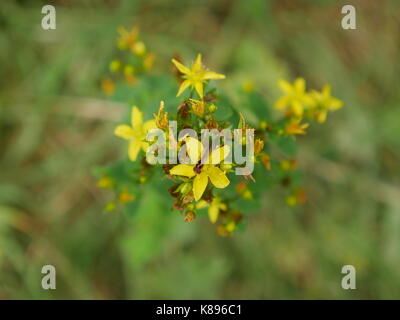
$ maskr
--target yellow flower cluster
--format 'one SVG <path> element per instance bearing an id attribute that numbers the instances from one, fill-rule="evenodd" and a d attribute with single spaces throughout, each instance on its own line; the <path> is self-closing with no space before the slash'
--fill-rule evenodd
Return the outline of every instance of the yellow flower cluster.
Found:
<path id="1" fill-rule="evenodd" d="M 301 122 L 305 118 L 314 120 L 320 123 L 325 122 L 329 111 L 334 111 L 342 108 L 343 102 L 340 100 L 331 96 L 331 88 L 328 84 L 324 86 L 321 92 L 314 90 L 307 92 L 304 78 L 297 78 L 293 84 L 281 79 L 278 84 L 284 95 L 277 100 L 274 105 L 275 109 L 283 111 L 287 119 L 288 119 L 283 132 L 288 135 L 305 135 L 305 130 L 310 124 Z"/>
<path id="2" fill-rule="evenodd" d="M 176 73 L 179 77 L 179 85 L 176 96 L 188 95 L 180 101 L 175 112 L 167 112 L 163 100 L 153 119 L 145 119 L 143 112 L 136 106 L 131 107 L 130 124 L 119 124 L 114 131 L 115 136 L 128 141 L 127 155 L 130 161 L 137 161 L 141 154 L 154 149 L 160 154 L 168 153 L 165 162 L 153 162 L 160 165 L 163 175 L 175 183 L 168 191 L 174 199 L 173 208 L 182 211 L 186 222 L 193 221 L 200 210 L 207 209 L 210 222 L 216 225 L 217 232 L 223 236 L 230 235 L 237 227 L 242 218 L 242 214 L 234 209 L 233 201 L 255 201 L 260 193 L 251 184 L 256 179 L 246 170 L 242 179 L 234 179 L 230 173 L 246 167 L 240 162 L 232 159 L 231 155 L 239 150 L 247 152 L 247 147 L 251 148 L 250 162 L 252 171 L 255 164 L 273 172 L 278 170 L 282 175 L 282 185 L 290 185 L 290 176 L 296 167 L 296 159 L 278 161 L 272 157 L 270 144 L 289 140 L 286 136 L 304 135 L 310 124 L 303 120 L 314 120 L 321 123 L 325 122 L 328 112 L 340 109 L 343 105 L 342 101 L 331 96 L 331 89 L 328 84 L 320 91 L 312 90 L 307 92 L 304 78 L 297 78 L 293 84 L 283 80 L 278 83 L 283 93 L 273 106 L 285 115 L 270 123 L 270 119 L 260 119 L 256 130 L 247 124 L 241 112 L 234 113 L 234 117 L 240 118 L 236 128 L 230 122 L 218 120 L 217 104 L 220 108 L 228 107 L 219 101 L 214 89 L 209 89 L 209 81 L 225 79 L 225 75 L 209 70 L 204 65 L 200 53 L 192 63 L 186 65 L 178 58 L 172 59 L 172 64 Z M 119 49 L 140 58 L 142 73 L 152 65 L 155 56 L 148 53 L 144 43 L 139 41 L 137 27 L 129 31 L 120 27 L 117 43 Z M 138 71 L 138 67 L 115 59 L 109 65 L 110 72 L 114 74 L 122 73 L 127 81 L 134 78 Z M 172 133 L 176 129 L 182 130 L 187 129 L 198 136 L 206 129 L 216 130 L 219 143 L 224 141 L 222 145 L 210 147 L 205 140 L 196 138 L 186 133 L 179 136 Z M 108 205 L 108 210 L 113 210 L 118 203 L 125 204 L 135 200 L 136 195 L 132 194 L 126 189 L 119 188 L 116 200 Z M 304 202 L 306 197 L 304 190 L 292 185 L 286 203 L 291 206 Z M 145 173 L 153 163 L 146 153 L 146 161 L 138 161 L 140 168 L 139 183 L 145 183 L 151 175 Z M 242 94 L 249 95 L 256 94 L 252 81 L 248 80 L 243 85 Z M 103 188 L 115 188 L 114 181 L 104 176 L 97 184 Z M 225 141 L 220 134 L 224 129 L 235 138 L 235 147 Z M 103 90 L 109 94 L 116 87 L 109 78 L 103 85 Z M 158 129 L 158 137 L 148 142 L 148 133 L 153 129 Z M 233 199 L 228 193 L 230 189 L 222 190 L 235 183 Z M 165 142 L 162 149 L 154 148 L 159 138 Z M 187 161 L 171 155 L 169 151 L 173 151 L 174 155 L 183 153 Z M 170 126 L 173 120 L 175 128 Z"/>
<path id="3" fill-rule="evenodd" d="M 104 93 L 109 96 L 114 93 L 116 86 L 115 82 L 122 79 L 129 84 L 135 84 L 138 80 L 138 76 L 149 71 L 153 66 L 155 58 L 154 53 L 148 51 L 144 43 L 139 40 L 139 29 L 136 27 L 129 31 L 123 27 L 119 27 L 118 30 L 119 36 L 117 40 L 117 46 L 120 51 L 125 52 L 125 56 L 121 53 L 121 57 L 112 60 L 109 64 L 109 71 L 111 75 L 103 79 L 101 83 L 101 86 Z"/>
<path id="4" fill-rule="evenodd" d="M 116 210 L 118 206 L 123 206 L 135 200 L 135 195 L 131 194 L 128 190 L 127 188 L 118 188 L 118 186 L 116 182 L 110 177 L 106 175 L 104 175 L 97 181 L 97 185 L 99 188 L 108 189 L 114 189 L 118 192 L 117 193 L 116 199 L 107 203 L 104 208 L 105 211 L 110 212 Z"/>
<path id="5" fill-rule="evenodd" d="M 208 150 L 198 139 L 188 136 L 179 141 L 170 141 L 168 112 L 165 111 L 164 102 L 161 101 L 159 110 L 154 116 L 154 120 L 144 121 L 142 113 L 137 106 L 132 107 L 130 125 L 124 124 L 119 125 L 115 128 L 114 135 L 129 141 L 128 156 L 131 161 L 136 161 L 141 150 L 146 152 L 150 145 L 145 139 L 147 134 L 151 129 L 158 128 L 166 133 L 168 148 L 173 148 L 178 152 L 184 145 L 191 164 L 180 163 L 173 165 L 166 165 L 164 170 L 169 177 L 175 181 L 181 181 L 173 188 L 172 195 L 176 199 L 175 208 L 186 211 L 184 220 L 188 222 L 193 221 L 196 216 L 195 211 L 207 207 L 210 221 L 214 223 L 221 222 L 217 229 L 220 234 L 227 235 L 234 231 L 237 223 L 241 217 L 239 213 L 232 211 L 227 203 L 221 198 L 211 193 L 212 186 L 218 189 L 225 189 L 230 183 L 228 174 L 236 164 L 224 163 L 231 150 L 229 145 L 223 145 L 212 150 Z M 204 128 L 218 129 L 221 124 L 212 116 L 218 107 L 204 98 L 204 86 L 210 79 L 225 79 L 224 75 L 206 69 L 202 63 L 200 53 L 189 68 L 173 58 L 172 63 L 179 71 L 183 79 L 178 90 L 177 96 L 181 95 L 187 88 L 198 94 L 198 99 L 186 99 L 178 108 L 178 117 L 185 118 L 190 114 L 203 120 Z M 137 33 L 133 32 L 129 33 L 121 32 L 120 47 L 125 49 L 131 48 Z M 265 146 L 261 140 L 256 143 L 258 152 Z M 114 70 L 120 66 L 114 62 L 110 67 Z"/>

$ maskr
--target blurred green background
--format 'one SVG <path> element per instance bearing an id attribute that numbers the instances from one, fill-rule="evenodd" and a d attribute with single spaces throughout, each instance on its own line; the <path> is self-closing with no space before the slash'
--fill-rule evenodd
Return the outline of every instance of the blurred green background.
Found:
<path id="1" fill-rule="evenodd" d="M 47 1 L 57 8 L 57 30 L 44 31 L 41 27 L 41 7 L 48 2 L 6 0 L 0 4 L 0 299 L 157 299 L 161 298 L 180 299 L 339 299 L 400 298 L 400 107 L 400 19 L 400 2 L 396 0 L 338 0 L 254 0 L 244 1 L 222 0 L 141 1 L 125 0 L 69 0 Z M 219 237 L 206 218 L 188 224 L 157 201 L 157 190 L 149 190 L 133 218 L 117 212 L 103 213 L 103 207 L 108 195 L 98 189 L 90 170 L 94 166 L 109 163 L 125 155 L 125 144 L 112 135 L 115 124 L 120 122 L 127 107 L 106 101 L 98 84 L 115 50 L 116 28 L 120 26 L 140 26 L 142 38 L 150 49 L 157 53 L 156 72 L 170 69 L 170 59 L 176 52 L 190 57 L 201 51 L 208 66 L 227 75 L 223 85 L 228 89 L 232 82 L 253 80 L 257 89 L 272 101 L 278 94 L 277 79 L 304 76 L 310 88 L 320 89 L 325 82 L 332 84 L 333 94 L 345 101 L 345 108 L 331 115 L 325 125 L 313 125 L 306 137 L 299 139 L 299 165 L 304 174 L 304 185 L 308 194 L 308 203 L 294 209 L 286 207 L 282 190 L 270 190 L 265 196 L 261 210 L 251 215 L 246 230 L 227 238 Z M 352 3 L 357 9 L 357 30 L 342 30 L 341 25 L 341 6 Z M 46 264 L 55 265 L 57 272 L 57 290 L 41 289 L 41 267 Z M 357 272 L 357 290 L 341 289 L 341 267 L 348 264 L 355 265 Z"/>

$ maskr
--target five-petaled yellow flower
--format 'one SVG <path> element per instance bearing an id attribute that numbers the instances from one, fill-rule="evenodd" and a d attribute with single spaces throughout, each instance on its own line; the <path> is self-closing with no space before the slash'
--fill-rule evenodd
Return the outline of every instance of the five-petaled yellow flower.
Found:
<path id="1" fill-rule="evenodd" d="M 186 149 L 192 164 L 179 164 L 175 166 L 170 170 L 170 174 L 182 176 L 190 178 L 194 177 L 193 184 L 193 193 L 196 201 L 200 200 L 210 180 L 213 185 L 218 188 L 224 188 L 228 186 L 230 182 L 226 176 L 225 172 L 216 166 L 219 164 L 229 155 L 230 149 L 228 145 L 224 145 L 223 147 L 219 147 L 210 152 L 210 154 L 205 158 L 206 151 L 201 142 L 194 138 L 188 137 L 186 140 Z"/>
<path id="2" fill-rule="evenodd" d="M 184 80 L 181 84 L 177 94 L 178 97 L 184 90 L 190 86 L 195 89 L 198 94 L 202 99 L 203 95 L 203 86 L 205 81 L 212 79 L 224 79 L 225 75 L 221 74 L 205 69 L 203 65 L 202 66 L 202 61 L 201 54 L 198 54 L 197 58 L 192 64 L 190 69 L 174 59 L 171 60 L 176 67 L 183 75 Z"/>
<path id="3" fill-rule="evenodd" d="M 133 106 L 131 116 L 131 126 L 125 125 L 125 124 L 117 126 L 115 129 L 114 134 L 119 137 L 130 141 L 129 144 L 128 154 L 131 161 L 135 161 L 141 149 L 146 152 L 149 145 L 145 140 L 147 132 L 152 129 L 156 129 L 156 124 L 154 120 L 150 120 L 143 123 L 143 113 L 135 106 Z"/>
<path id="4" fill-rule="evenodd" d="M 339 109 L 343 106 L 343 102 L 340 100 L 331 96 L 331 89 L 330 85 L 325 85 L 321 92 L 316 91 L 312 91 L 311 95 L 317 104 L 317 108 L 314 112 L 315 117 L 317 121 L 321 123 L 325 122 L 327 115 L 328 111 L 334 111 Z"/>
<path id="5" fill-rule="evenodd" d="M 137 40 L 139 31 L 137 27 L 132 28 L 131 32 L 127 30 L 123 27 L 119 27 L 118 29 L 119 37 L 117 41 L 118 47 L 122 50 L 129 48 L 127 49 L 132 49 L 135 44 Z"/>
<path id="6" fill-rule="evenodd" d="M 285 95 L 276 101 L 275 108 L 279 110 L 285 110 L 290 112 L 294 114 L 295 116 L 302 117 L 304 112 L 307 107 L 313 106 L 314 100 L 310 96 L 305 90 L 305 80 L 302 78 L 297 78 L 293 85 L 284 80 L 280 80 L 278 84 Z"/>

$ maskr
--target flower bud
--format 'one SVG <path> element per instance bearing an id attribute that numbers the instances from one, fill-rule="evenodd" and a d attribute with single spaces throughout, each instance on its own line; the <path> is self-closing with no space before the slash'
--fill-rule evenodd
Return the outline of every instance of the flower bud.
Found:
<path id="1" fill-rule="evenodd" d="M 229 236 L 230 233 L 228 233 L 230 232 L 226 230 L 225 226 L 221 225 L 218 225 L 217 228 L 217 233 L 221 236 L 225 236 L 223 237 Z"/>
<path id="2" fill-rule="evenodd" d="M 118 60 L 115 60 L 111 61 L 111 62 L 109 66 L 110 71 L 115 73 L 115 72 L 119 71 L 119 70 L 121 67 L 121 62 Z"/>
<path id="3" fill-rule="evenodd" d="M 228 171 L 232 169 L 233 165 L 232 167 L 232 164 L 227 163 L 223 163 L 220 165 L 220 169 L 224 171 Z"/>
<path id="4" fill-rule="evenodd" d="M 107 203 L 104 209 L 105 211 L 110 212 L 115 210 L 116 209 L 116 205 L 115 202 L 110 202 L 108 203 Z"/>
<path id="5" fill-rule="evenodd" d="M 208 111 L 211 113 L 215 112 L 218 108 L 217 107 L 215 104 L 212 104 L 208 106 Z"/>
<path id="6" fill-rule="evenodd" d="M 190 100 L 192 103 L 192 112 L 196 115 L 200 117 L 202 117 L 204 116 L 205 106 L 204 102 L 202 100 L 198 100 L 192 99 Z"/>
<path id="7" fill-rule="evenodd" d="M 132 76 L 134 72 L 134 67 L 130 65 L 126 65 L 124 68 L 124 72 L 125 76 Z"/>
<path id="8" fill-rule="evenodd" d="M 248 188 L 247 191 L 246 189 L 242 195 L 243 198 L 247 200 L 249 200 L 253 199 L 253 197 L 252 193 Z"/>
<path id="9" fill-rule="evenodd" d="M 187 222 L 192 222 L 196 217 L 196 215 L 194 211 L 187 211 L 185 214 L 184 221 Z"/>
<path id="10" fill-rule="evenodd" d="M 132 47 L 132 51 L 137 55 L 142 55 L 146 52 L 146 48 L 143 42 L 139 41 L 135 43 Z"/>
<path id="11" fill-rule="evenodd" d="M 236 228 L 236 223 L 234 221 L 230 221 L 232 222 L 227 223 L 225 227 L 225 228 L 229 233 L 233 232 Z"/>
<path id="12" fill-rule="evenodd" d="M 185 184 L 184 182 L 181 186 L 180 190 L 181 194 L 185 194 L 184 195 L 190 192 L 192 188 L 192 187 L 191 183 L 187 182 Z"/>
<path id="13" fill-rule="evenodd" d="M 293 206 L 297 205 L 297 200 L 295 196 L 291 195 L 292 196 L 288 196 L 286 199 L 286 202 L 288 206 Z"/>
<path id="14" fill-rule="evenodd" d="M 260 121 L 259 125 L 260 127 L 260 129 L 265 130 L 267 129 L 268 125 L 266 121 Z"/>

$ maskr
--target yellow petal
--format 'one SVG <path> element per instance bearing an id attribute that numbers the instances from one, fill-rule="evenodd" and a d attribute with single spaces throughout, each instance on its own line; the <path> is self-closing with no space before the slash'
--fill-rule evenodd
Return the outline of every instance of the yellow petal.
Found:
<path id="1" fill-rule="evenodd" d="M 204 172 L 202 172 L 194 177 L 193 188 L 194 197 L 196 201 L 200 200 L 207 186 L 208 182 L 208 177 L 206 173 Z"/>
<path id="2" fill-rule="evenodd" d="M 195 61 L 192 66 L 192 72 L 199 72 L 202 68 L 202 58 L 201 54 L 198 54 Z"/>
<path id="3" fill-rule="evenodd" d="M 310 94 L 304 94 L 302 98 L 302 102 L 306 105 L 304 106 L 311 107 L 315 107 L 317 103 L 316 102 L 313 98 L 314 97 Z"/>
<path id="4" fill-rule="evenodd" d="M 218 164 L 222 161 L 228 156 L 230 152 L 230 148 L 229 145 L 224 145 L 223 147 L 219 147 L 213 150 L 206 161 L 205 160 L 205 164 Z"/>
<path id="5" fill-rule="evenodd" d="M 190 137 L 185 138 L 187 151 L 192 164 L 196 164 L 201 158 L 201 157 L 203 154 L 203 147 L 202 143 L 198 140 L 194 138 Z"/>
<path id="6" fill-rule="evenodd" d="M 144 141 L 142 141 L 141 144 L 141 148 L 144 152 L 148 152 L 147 151 L 149 147 L 149 143 Z"/>
<path id="7" fill-rule="evenodd" d="M 184 74 L 188 74 L 190 73 L 190 69 L 186 67 L 182 64 L 176 60 L 174 59 L 172 59 L 173 64 L 174 64 L 179 71 Z"/>
<path id="8" fill-rule="evenodd" d="M 304 109 L 303 108 L 302 104 L 296 100 L 292 102 L 292 108 L 294 113 L 298 116 L 302 116 L 303 114 Z"/>
<path id="9" fill-rule="evenodd" d="M 191 82 L 188 80 L 184 80 L 181 84 L 178 91 L 177 96 L 178 96 L 185 90 L 190 86 Z"/>
<path id="10" fill-rule="evenodd" d="M 203 171 L 207 172 L 212 184 L 216 187 L 219 188 L 224 188 L 228 186 L 230 182 L 223 171 L 218 168 L 218 167 L 210 165 L 204 170 L 203 168 Z"/>
<path id="11" fill-rule="evenodd" d="M 225 79 L 225 75 L 210 71 L 205 71 L 202 78 L 205 80 L 212 79 Z"/>
<path id="12" fill-rule="evenodd" d="M 288 99 L 285 95 L 284 97 L 282 97 L 275 102 L 274 108 L 278 110 L 281 110 L 286 108 L 288 103 Z"/>
<path id="13" fill-rule="evenodd" d="M 294 85 L 296 92 L 301 93 L 305 91 L 305 80 L 302 78 L 297 78 L 295 81 Z"/>
<path id="14" fill-rule="evenodd" d="M 198 93 L 201 98 L 203 97 L 203 83 L 200 81 L 196 81 L 194 85 L 197 93 Z"/>
<path id="15" fill-rule="evenodd" d="M 320 123 L 324 123 L 326 121 L 327 115 L 327 111 L 325 110 L 321 110 L 316 113 L 316 120 Z"/>
<path id="16" fill-rule="evenodd" d="M 115 128 L 114 133 L 117 136 L 124 139 L 130 139 L 134 136 L 134 132 L 132 128 L 130 126 L 126 125 L 120 125 Z"/>
<path id="17" fill-rule="evenodd" d="M 284 80 L 279 80 L 278 84 L 282 91 L 288 94 L 290 94 L 292 92 L 292 88 L 291 84 Z"/>
<path id="18" fill-rule="evenodd" d="M 155 120 L 148 120 L 150 121 L 146 121 L 143 125 L 144 132 L 146 133 L 151 130 L 154 129 L 158 128 L 157 127 Z"/>
<path id="19" fill-rule="evenodd" d="M 197 202 L 196 207 L 196 209 L 202 209 L 208 206 L 209 205 L 207 201 L 203 200 L 199 200 L 201 201 Z"/>
<path id="20" fill-rule="evenodd" d="M 331 93 L 331 86 L 329 85 L 325 85 L 323 89 L 322 90 L 322 94 L 326 97 L 330 97 Z"/>
<path id="21" fill-rule="evenodd" d="M 219 205 L 215 203 L 212 203 L 215 201 L 213 200 L 209 208 L 208 212 L 209 218 L 211 223 L 215 223 L 217 221 L 219 214 Z"/>
<path id="22" fill-rule="evenodd" d="M 343 107 L 343 102 L 340 100 L 335 98 L 331 98 L 329 101 L 329 109 L 332 110 L 337 110 Z"/>
<path id="23" fill-rule="evenodd" d="M 134 106 L 132 108 L 131 117 L 131 121 L 133 129 L 140 129 L 142 125 L 143 121 L 143 114 L 139 109 L 138 107 Z"/>
<path id="24" fill-rule="evenodd" d="M 142 146 L 142 145 L 141 141 L 134 139 L 129 143 L 129 147 L 128 152 L 129 158 L 131 161 L 135 161 L 137 158 L 139 152 Z"/>
<path id="25" fill-rule="evenodd" d="M 189 178 L 195 176 L 196 174 L 193 169 L 194 169 L 194 165 L 180 164 L 175 166 L 168 172 L 172 175 L 178 175 L 182 176 L 189 177 Z"/>

